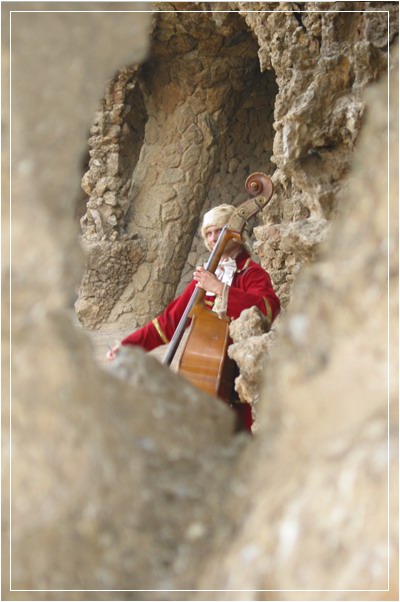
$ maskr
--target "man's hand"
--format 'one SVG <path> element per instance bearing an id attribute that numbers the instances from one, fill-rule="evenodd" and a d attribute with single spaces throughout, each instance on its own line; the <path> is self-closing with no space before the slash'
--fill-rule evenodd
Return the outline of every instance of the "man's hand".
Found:
<path id="1" fill-rule="evenodd" d="M 222 295 L 224 285 L 214 274 L 206 270 L 202 266 L 197 266 L 194 272 L 194 278 L 197 282 L 197 287 L 202 288 L 208 292 L 213 293 L 220 296 Z"/>

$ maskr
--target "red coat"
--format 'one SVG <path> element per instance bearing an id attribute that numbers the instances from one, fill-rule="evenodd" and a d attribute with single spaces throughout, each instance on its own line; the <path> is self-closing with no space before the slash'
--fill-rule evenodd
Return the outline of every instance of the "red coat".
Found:
<path id="1" fill-rule="evenodd" d="M 234 319 L 238 318 L 243 310 L 254 306 L 258 307 L 261 311 L 272 323 L 280 311 L 280 302 L 273 289 L 269 274 L 258 264 L 243 251 L 236 259 L 237 269 L 228 293 L 227 315 Z M 159 316 L 121 341 L 121 345 L 136 345 L 142 347 L 145 351 L 150 351 L 159 345 L 166 344 L 170 341 L 187 306 L 196 285 L 196 281 L 192 280 L 184 290 L 180 296 L 173 300 Z M 241 404 L 247 415 L 243 418 L 248 428 L 251 424 L 251 410 L 249 404 Z M 206 305 L 211 308 L 216 297 L 206 294 L 205 299 Z"/>

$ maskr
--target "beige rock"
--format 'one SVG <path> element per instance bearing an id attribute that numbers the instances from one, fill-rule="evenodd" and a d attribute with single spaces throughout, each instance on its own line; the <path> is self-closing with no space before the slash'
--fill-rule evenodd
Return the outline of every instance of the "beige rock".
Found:
<path id="1" fill-rule="evenodd" d="M 329 12 L 324 5 L 304 4 L 304 12 L 294 12 L 291 5 L 286 6 L 287 12 L 275 10 L 273 4 L 268 7 L 259 4 L 261 12 L 247 12 L 245 3 L 240 3 L 246 21 L 258 39 L 261 70 L 274 68 L 278 85 L 278 91 L 275 102 L 275 130 L 273 162 L 278 166 L 274 176 L 276 189 L 272 206 L 263 213 L 266 227 L 279 222 L 282 228 L 296 229 L 296 222 L 300 220 L 331 220 L 335 213 L 344 177 L 349 168 L 357 138 L 361 128 L 364 108 L 361 88 L 380 77 L 387 67 L 387 45 L 376 46 L 369 40 L 372 23 L 380 23 L 379 16 L 369 7 L 365 12 L 353 13 Z M 288 303 L 292 284 L 298 271 L 298 264 L 312 260 L 319 244 L 309 246 L 308 256 L 304 245 L 293 268 L 285 264 L 272 267 L 271 274 L 284 305 Z M 260 229 L 255 232 L 261 243 L 257 249 L 267 270 L 276 252 L 276 244 L 270 245 L 266 237 L 261 236 Z M 392 19 L 396 19 L 397 8 L 393 7 Z M 286 237 L 282 237 L 282 246 L 286 245 Z M 384 35 L 385 25 L 379 31 Z"/>
<path id="2" fill-rule="evenodd" d="M 392 257 L 397 269 L 388 271 L 388 248 L 397 248 L 398 232 L 398 144 L 397 111 L 388 115 L 387 83 L 385 79 L 369 90 L 367 98 L 369 116 L 355 158 L 355 166 L 339 215 L 319 261 L 303 271 L 292 291 L 291 303 L 281 320 L 274 352 L 267 362 L 263 388 L 258 406 L 258 436 L 242 457 L 241 471 L 248 474 L 245 486 L 249 493 L 243 496 L 241 505 L 232 499 L 231 514 L 236 517 L 236 530 L 231 539 L 221 536 L 216 544 L 216 552 L 200 580 L 202 588 L 228 590 L 220 599 L 231 599 L 233 590 L 236 599 L 258 599 L 261 590 L 264 599 L 288 600 L 359 599 L 359 589 L 364 599 L 395 599 L 398 595 L 397 507 L 398 463 L 397 405 L 398 397 L 397 370 L 392 368 L 398 360 L 397 336 L 388 335 L 388 319 L 393 332 L 398 332 L 398 291 L 397 250 Z M 390 86 L 390 106 L 398 106 L 398 53 L 393 53 Z M 390 164 L 386 163 L 389 133 L 390 137 Z M 380 202 L 383 189 L 388 194 L 387 203 Z"/>
<path id="3" fill-rule="evenodd" d="M 268 354 L 274 338 L 273 333 L 269 334 L 270 324 L 268 320 L 255 306 L 243 311 L 239 318 L 231 322 L 229 332 L 234 343 L 228 347 L 228 355 L 235 361 L 238 366 L 240 374 L 235 380 L 235 389 L 239 396 L 240 400 L 251 404 L 254 419 L 256 419 L 256 408 L 263 381 L 263 375 Z"/>
<path id="4" fill-rule="evenodd" d="M 86 329 L 109 328 L 110 306 L 117 306 L 122 321 L 115 326 L 118 330 L 131 323 L 143 323 L 161 311 L 176 291 L 181 273 L 188 273 L 187 261 L 201 212 L 206 208 L 208 184 L 216 170 L 219 153 L 227 146 L 231 172 L 238 169 L 224 190 L 219 190 L 212 202 L 240 202 L 246 199 L 245 193 L 237 194 L 238 186 L 242 190 L 249 170 L 239 168 L 241 160 L 248 162 L 250 142 L 259 149 L 265 141 L 262 132 L 268 130 L 272 145 L 272 100 L 268 100 L 268 117 L 251 123 L 261 132 L 254 140 L 243 139 L 243 129 L 237 128 L 232 139 L 230 132 L 242 104 L 248 102 L 249 90 L 254 102 L 265 96 L 269 83 L 268 77 L 262 92 L 256 81 L 258 65 L 257 48 L 242 19 L 228 18 L 223 29 L 218 29 L 210 14 L 205 13 L 193 20 L 190 12 L 181 15 L 172 12 L 160 14 L 153 35 L 153 56 L 144 70 L 130 67 L 121 71 L 108 86 L 103 112 L 97 113 L 96 120 L 105 124 L 104 135 L 92 139 L 97 163 L 90 163 L 89 175 L 83 177 L 84 190 L 91 190 L 107 174 L 115 180 L 115 195 L 118 202 L 112 216 L 104 215 L 106 209 L 97 206 L 95 216 L 89 209 L 82 221 L 85 238 L 102 242 L 122 240 L 127 233 L 136 237 L 145 253 L 144 259 L 153 265 L 151 281 L 161 276 L 168 286 L 163 290 L 151 289 L 152 301 L 146 306 L 135 285 L 135 265 L 123 278 L 125 282 L 133 277 L 132 297 L 123 302 L 118 296 L 122 292 L 112 288 L 103 310 L 97 315 L 77 314 Z M 92 297 L 97 278 L 96 273 L 86 273 L 79 291 L 80 298 Z M 211 49 L 220 48 L 233 32 L 238 40 L 216 58 Z M 174 245 L 175 266 L 170 270 L 171 254 L 168 250 L 173 241 Z M 131 130 L 134 121 L 137 133 L 133 144 L 133 134 L 122 134 Z M 170 238 L 170 225 L 182 235 Z M 110 142 L 116 139 L 119 161 Z M 124 107 L 136 105 L 137 110 L 124 111 Z M 226 173 L 226 162 L 222 161 L 221 173 Z M 125 158 L 128 150 L 132 158 L 129 164 Z M 259 160 L 254 160 L 254 167 L 259 169 Z M 122 207 L 124 212 L 117 214 L 117 207 Z M 127 186 L 130 191 L 122 193 L 122 188 Z M 241 147 L 239 153 L 234 149 L 239 143 Z M 119 130 L 113 124 L 117 118 Z M 201 256 L 200 247 L 195 253 Z"/>
<path id="5" fill-rule="evenodd" d="M 266 13 L 162 13 L 153 24 L 153 57 L 142 72 L 131 66 L 143 62 L 148 22 L 144 12 L 139 23 L 127 13 L 42 13 L 31 2 L 30 12 L 13 15 L 12 242 L 12 373 L 8 365 L 8 257 L 4 260 L 3 388 L 12 375 L 12 405 L 5 407 L 4 483 L 12 485 L 12 588 L 49 591 L 10 591 L 8 545 L 3 549 L 3 599 L 113 599 L 154 598 L 154 592 L 117 591 L 155 588 L 163 599 L 185 598 L 189 589 L 193 598 L 250 599 L 358 599 L 360 586 L 369 598 L 398 599 L 397 479 L 398 381 L 393 377 L 387 387 L 387 315 L 393 332 L 398 332 L 397 135 L 392 138 L 390 220 L 381 193 L 386 189 L 386 81 L 372 91 L 358 153 L 354 158 L 354 184 L 342 193 L 344 172 L 351 166 L 365 84 L 381 77 L 386 65 L 386 41 L 395 39 L 397 6 L 390 4 L 390 33 L 375 11 L 292 14 L 293 5 L 270 3 Z M 88 260 L 78 303 L 97 314 L 87 327 L 104 326 L 107 337 L 145 321 L 173 295 L 203 211 L 222 200 L 240 202 L 248 170 L 274 171 L 270 161 L 274 141 L 276 194 L 261 218 L 272 238 L 260 234 L 262 260 L 273 276 L 290 305 L 277 324 L 277 339 L 266 364 L 265 386 L 257 401 L 257 437 L 232 436 L 233 415 L 219 400 L 207 398 L 137 350 L 124 350 L 114 375 L 97 365 L 90 341 L 71 316 L 74 291 L 84 270 L 73 208 L 81 177 L 76 168 L 86 149 L 85 134 L 94 123 L 95 127 L 88 187 L 92 196 L 81 224 Z M 185 101 L 181 117 L 185 134 L 198 116 L 191 96 L 232 75 L 232 91 L 207 123 L 218 133 L 210 153 L 200 140 L 200 157 L 174 191 L 186 210 L 182 221 L 160 224 L 161 199 L 156 193 L 162 147 L 175 143 L 183 154 L 196 132 L 177 136 L 176 120 L 165 119 L 162 89 L 171 83 L 181 88 Z M 187 57 L 189 35 L 200 42 L 189 53 L 196 52 L 216 30 L 224 39 L 219 51 L 220 70 L 206 52 Z M 332 116 L 312 84 L 329 56 L 337 67 L 323 98 L 332 105 Z M 305 228 L 306 221 L 334 224 L 322 259 L 318 259 L 316 230 Z M 307 153 L 289 149 L 290 160 L 285 165 L 283 128 L 292 109 L 294 137 Z M 397 106 L 397 57 L 391 48 L 392 108 Z M 397 375 L 397 337 L 392 335 L 389 342 L 391 376 Z M 105 167 L 112 153 L 117 153 L 121 172 L 111 178 Z M 10 541 L 7 490 L 3 508 L 3 541 Z M 99 204 L 106 180 L 119 205 Z M 265 333 L 248 356 L 262 355 Z M 314 266 L 298 271 L 311 255 L 319 260 Z M 390 116 L 391 132 L 398 133 L 397 112 Z M 260 377 L 256 364 L 247 387 Z M 308 111 L 303 116 L 296 102 L 301 99 Z M 234 158 L 239 161 L 236 173 L 228 171 Z M 275 72 L 259 74 L 259 64 Z M 4 61 L 9 60 L 6 31 Z M 300 132 L 302 119 L 312 126 Z M 282 244 L 293 244 L 287 257 Z M 105 82 L 116 73 L 103 96 Z M 389 553 L 390 583 L 386 581 Z"/>
<path id="6" fill-rule="evenodd" d="M 268 332 L 270 329 L 270 324 L 267 318 L 260 311 L 257 307 L 252 307 L 248 309 L 245 309 L 237 319 L 232 321 L 229 327 L 229 332 L 235 344 L 240 342 L 252 336 L 258 336 Z"/>

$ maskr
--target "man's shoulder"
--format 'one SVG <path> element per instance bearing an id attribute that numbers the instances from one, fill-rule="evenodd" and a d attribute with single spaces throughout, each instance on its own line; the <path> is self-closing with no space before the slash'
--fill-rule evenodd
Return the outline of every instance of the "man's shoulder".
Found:
<path id="1" fill-rule="evenodd" d="M 258 283 L 269 286 L 271 285 L 271 277 L 267 270 L 262 267 L 259 263 L 251 259 L 250 260 L 247 267 L 240 272 L 239 271 L 238 277 L 243 277 L 243 279 L 249 283 Z"/>
<path id="2" fill-rule="evenodd" d="M 243 273 L 246 271 L 258 272 L 263 273 L 267 273 L 265 269 L 256 261 L 254 260 L 250 257 L 249 257 L 240 265 L 238 265 L 238 273 Z"/>

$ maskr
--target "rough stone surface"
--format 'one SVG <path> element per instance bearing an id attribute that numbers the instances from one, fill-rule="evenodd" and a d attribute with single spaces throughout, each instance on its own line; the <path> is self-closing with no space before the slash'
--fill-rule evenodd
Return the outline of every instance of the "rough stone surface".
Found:
<path id="1" fill-rule="evenodd" d="M 235 389 L 239 396 L 240 400 L 251 404 L 254 419 L 256 419 L 256 408 L 261 388 L 266 359 L 275 338 L 275 324 L 274 331 L 270 332 L 270 324 L 267 319 L 255 306 L 242 312 L 241 316 L 230 324 L 229 333 L 234 343 L 228 347 L 228 355 L 235 361 L 238 366 L 240 374 L 235 380 Z"/>
<path id="2" fill-rule="evenodd" d="M 243 311 L 237 319 L 232 321 L 229 327 L 229 333 L 235 343 L 239 343 L 251 336 L 257 336 L 269 332 L 270 328 L 269 320 L 266 317 L 258 308 L 254 306 Z"/>
<path id="3" fill-rule="evenodd" d="M 40 331 L 52 340 L 52 346 L 41 349 L 35 357 L 39 365 L 49 365 L 53 354 L 57 355 L 59 366 L 50 380 L 44 381 L 33 367 L 30 374 L 27 368 L 31 342 L 26 340 L 26 352 L 20 352 L 14 395 L 25 402 L 14 407 L 13 462 L 13 513 L 12 548 L 13 584 L 16 589 L 39 588 L 53 590 L 74 588 L 111 590 L 174 589 L 178 579 L 182 587 L 191 587 L 193 582 L 192 563 L 199 566 L 208 540 L 222 518 L 218 485 L 219 479 L 230 479 L 237 450 L 228 444 L 232 436 L 234 417 L 227 407 L 204 395 L 160 365 L 158 361 L 135 349 L 125 349 L 113 368 L 118 380 L 106 373 L 98 373 L 89 349 L 82 345 L 77 350 L 76 333 L 69 337 L 70 324 L 68 318 L 63 325 L 57 315 L 55 322 Z M 29 420 L 23 419 L 27 403 L 37 405 Z M 84 372 L 87 395 L 83 398 L 79 375 Z M 32 554 L 32 548 L 40 550 L 40 554 Z"/>
<path id="4" fill-rule="evenodd" d="M 132 329 L 157 314 L 191 277 L 194 266 L 206 259 L 203 243 L 195 234 L 203 212 L 222 202 L 237 204 L 246 199 L 244 184 L 246 177 L 262 163 L 264 171 L 271 173 L 273 103 L 276 89 L 273 73 L 260 74 L 256 44 L 243 19 L 237 14 L 226 14 L 217 24 L 211 13 L 159 13 L 154 19 L 151 58 L 140 68 L 125 69 L 111 82 L 91 130 L 89 169 L 83 177 L 82 186 L 89 196 L 86 212 L 81 220 L 88 260 L 76 307 L 79 318 L 87 329 L 114 327 Z M 138 272 L 139 266 L 134 260 L 124 269 L 122 260 L 118 272 L 118 287 L 107 286 L 120 258 L 116 253 L 112 259 L 110 241 L 124 240 L 124 248 L 132 247 L 134 254 L 140 253 L 140 271 L 146 270 L 147 279 L 144 284 Z M 107 268 L 103 273 L 106 277 L 102 283 L 91 256 Z M 92 302 L 98 298 L 102 302 L 96 307 Z"/>
<path id="5" fill-rule="evenodd" d="M 122 599 L 114 590 L 125 589 L 124 599 L 147 598 L 134 589 L 173 589 L 184 574 L 189 588 L 196 574 L 189 567 L 200 566 L 203 547 L 217 527 L 221 506 L 218 486 L 212 486 L 212 480 L 230 482 L 234 462 L 244 439 L 231 440 L 236 417 L 223 403 L 207 397 L 139 351 L 126 350 L 114 367 L 115 375 L 99 369 L 89 340 L 75 322 L 71 312 L 71 292 L 83 268 L 77 234 L 72 221 L 72 204 L 75 197 L 72 172 L 78 181 L 78 157 L 83 147 L 85 129 L 106 80 L 119 63 L 143 60 L 148 43 L 146 15 L 130 17 L 71 14 L 51 13 L 18 13 L 13 16 L 13 139 L 12 307 L 11 340 L 7 318 L 3 313 L 5 338 L 12 343 L 12 378 L 11 405 L 4 407 L 3 425 L 11 425 L 6 435 L 6 482 L 11 483 L 10 502 L 4 497 L 3 541 L 11 539 L 11 559 L 6 548 L 2 557 L 2 599 L 93 599 L 92 589 L 97 599 Z M 96 254 L 97 240 L 90 240 L 90 267 L 104 280 L 104 255 Z M 134 257 L 128 241 L 119 239 L 107 248 L 110 257 Z M 56 153 L 54 129 L 58 123 L 57 135 L 66 142 Z M 102 39 L 108 30 L 118 32 L 117 52 L 112 38 Z M 6 292 L 10 269 L 5 263 L 3 271 L 3 288 Z M 50 183 L 54 177 L 60 184 L 60 194 L 55 197 Z M 71 47 L 64 33 L 66 25 L 75 44 Z M 191 548 L 198 550 L 199 558 L 193 565 Z M 5 348 L 3 369 L 8 373 Z M 76 106 L 84 107 L 76 120 Z"/>
<path id="6" fill-rule="evenodd" d="M 241 472 L 248 475 L 245 495 L 239 505 L 235 499 L 229 511 L 236 519 L 237 528 L 231 542 L 224 538 L 216 542 L 216 550 L 201 580 L 201 588 L 254 591 L 236 594 L 239 600 L 260 600 L 258 590 L 265 590 L 261 599 L 286 600 L 359 599 L 358 593 L 350 590 L 362 589 L 362 599 L 398 599 L 398 519 L 396 510 L 398 501 L 398 375 L 398 243 L 398 54 L 392 57 L 390 106 L 395 108 L 388 121 L 387 80 L 371 88 L 367 96 L 370 117 L 361 136 L 346 194 L 332 233 L 316 263 L 303 271 L 294 287 L 291 304 L 280 324 L 278 340 L 268 361 L 259 406 L 258 437 L 242 456 Z M 220 597 L 230 601 L 232 593 L 226 593 Z M 388 319 L 393 333 L 388 340 Z M 390 135 L 390 164 L 388 154 L 388 131 Z M 388 367 L 392 375 L 388 381 Z"/>
<path id="7" fill-rule="evenodd" d="M 303 264 L 311 263 L 329 232 L 329 226 L 337 211 L 364 117 L 364 88 L 383 74 L 387 66 L 387 51 L 397 32 L 397 3 L 383 3 L 390 12 L 390 27 L 388 32 L 386 12 L 378 12 L 374 3 L 335 3 L 333 12 L 326 3 L 235 3 L 223 6 L 237 13 L 212 13 L 222 6 L 197 3 L 168 5 L 171 12 L 156 12 L 153 21 L 151 58 L 142 66 L 123 69 L 111 82 L 101 108 L 96 115 L 89 144 L 93 146 L 89 169 L 83 178 L 83 187 L 90 195 L 82 222 L 84 239 L 96 241 L 93 251 L 87 244 L 88 256 L 86 273 L 80 288 L 76 312 L 85 328 L 128 333 L 155 316 L 189 282 L 195 266 L 204 263 L 208 256 L 196 229 L 205 211 L 222 202 L 237 204 L 245 200 L 244 181 L 251 171 L 263 171 L 273 176 L 276 190 L 267 208 L 259 216 L 259 225 L 255 230 L 255 250 L 261 262 L 269 272 L 284 307 L 289 303 L 291 288 Z M 110 258 L 110 242 L 117 238 L 124 240 L 124 249 L 131 245 L 135 256 L 140 252 L 140 271 L 135 259 L 125 269 L 122 255 L 117 286 L 107 287 L 119 257 Z M 92 252 L 105 268 L 106 282 L 101 281 L 91 259 Z M 107 183 L 111 183 L 112 195 L 106 203 Z M 168 10 L 163 2 L 155 9 Z"/>
<path id="8" fill-rule="evenodd" d="M 251 9 L 263 12 L 250 12 L 248 3 L 238 3 L 246 22 L 257 37 L 261 70 L 274 70 L 278 88 L 275 103 L 273 127 L 275 131 L 271 161 L 277 166 L 274 175 L 276 190 L 272 201 L 263 213 L 264 226 L 257 230 L 256 237 L 260 242 L 256 249 L 263 264 L 270 272 L 284 306 L 289 302 L 291 287 L 301 265 L 314 259 L 316 249 L 326 235 L 326 221 L 333 218 L 342 193 L 344 177 L 348 171 L 363 120 L 365 105 L 363 94 L 364 87 L 378 78 L 386 68 L 388 45 L 395 35 L 397 24 L 397 7 L 392 3 L 385 3 L 386 9 L 379 4 L 379 9 L 392 11 L 391 30 L 387 32 L 387 13 L 375 13 L 375 3 L 335 2 L 333 11 L 328 3 L 296 3 L 251 3 Z M 297 238 L 303 240 L 307 242 L 299 247 Z M 373 30 L 379 30 L 379 35 L 372 35 Z"/>
<path id="9" fill-rule="evenodd" d="M 360 599 L 360 588 L 364 599 L 398 599 L 397 497 L 398 485 L 398 297 L 398 50 L 390 49 L 390 201 L 387 205 L 387 83 L 384 77 L 387 41 L 393 42 L 397 29 L 397 4 L 383 3 L 391 12 L 389 33 L 381 14 L 293 14 L 293 4 L 263 4 L 273 12 L 245 14 L 201 13 L 205 5 L 180 3 L 180 9 L 197 8 L 198 17 L 163 13 L 153 25 L 154 58 L 147 58 L 149 23 L 145 15 L 43 12 L 43 4 L 30 3 L 30 13 L 17 12 L 12 19 L 12 230 L 5 229 L 3 268 L 3 399 L 9 400 L 8 375 L 12 377 L 11 405 L 3 406 L 3 542 L 9 541 L 11 519 L 11 585 L 8 544 L 2 547 L 2 600 L 185 599 L 188 593 L 168 590 L 193 589 L 192 599 Z M 281 122 L 274 139 L 276 194 L 262 217 L 271 234 L 271 247 L 260 225 L 257 236 L 263 264 L 272 271 L 283 294 L 294 282 L 290 304 L 276 323 L 276 339 L 266 363 L 263 392 L 257 394 L 257 437 L 233 436 L 233 415 L 222 403 L 201 394 L 138 350 L 124 353 L 112 374 L 98 366 L 90 339 L 72 316 L 75 286 L 81 280 L 86 324 L 119 328 L 137 313 L 132 301 L 143 304 L 143 316 L 162 302 L 169 269 L 157 259 L 169 235 L 168 224 L 184 223 L 177 208 L 167 210 L 173 221 L 158 225 L 171 187 L 186 192 L 194 231 L 208 187 L 229 144 L 212 142 L 213 122 L 180 115 L 181 100 L 198 117 L 207 98 L 217 124 L 233 124 L 247 99 L 242 82 L 259 78 L 256 54 L 263 70 L 274 64 L 269 85 L 276 80 L 275 122 Z M 101 147 L 105 153 L 98 180 L 87 177 L 85 186 L 100 203 L 92 221 L 81 221 L 86 270 L 75 215 L 87 131 L 111 89 L 122 93 L 115 101 L 127 107 L 141 77 L 148 85 L 137 105 L 145 123 L 142 144 L 129 137 L 124 121 L 106 123 L 106 114 L 113 114 L 114 101 L 95 118 L 107 128 L 108 142 L 93 129 L 93 158 L 100 161 Z M 189 182 L 174 154 L 177 132 L 185 145 L 211 149 L 212 159 L 190 172 L 194 179 Z M 242 58 L 249 61 L 249 71 L 228 81 L 233 94 L 215 88 Z M 308 141 L 321 156 L 320 171 L 306 170 Z M 121 156 L 124 144 L 136 161 L 134 182 Z M 183 267 L 193 241 L 187 232 L 187 242 L 178 241 Z M 12 331 L 9 339 L 8 285 L 12 275 Z M 110 277 L 123 257 L 129 276 Z M 139 139 L 143 131 L 134 111 L 129 119 Z M 234 152 L 225 166 L 232 175 L 238 167 Z M 9 44 L 5 24 L 3 61 L 7 67 Z M 388 388 L 388 318 L 390 322 L 390 379 Z M 7 233 L 11 233 L 12 269 L 9 263 Z M 9 117 L 5 106 L 3 135 L 8 133 Z M 12 5 L 2 5 L 4 25 Z M 163 235 L 158 241 L 151 224 L 159 226 Z M 151 61 L 171 66 L 171 75 Z M 293 141 L 285 156 L 284 136 Z M 161 141 L 159 126 L 172 138 Z M 351 180 L 342 180 L 352 161 Z M 115 177 L 113 190 L 102 178 Z M 363 88 L 376 79 L 382 80 L 368 91 Z M 328 132 L 338 146 L 330 151 Z M 157 592 L 137 592 L 150 584 Z M 191 149 L 186 160 L 194 161 L 197 153 Z M 104 304 L 93 321 L 98 300 Z M 376 4 L 363 3 L 362 9 L 375 9 Z M 353 111 L 345 125 L 346 106 Z M 321 83 L 321 99 L 313 82 Z M 103 10 L 103 4 L 82 7 Z M 309 133 L 300 130 L 303 117 Z M 109 287 L 112 303 L 102 291 Z M 390 581 L 386 578 L 389 551 Z"/>

